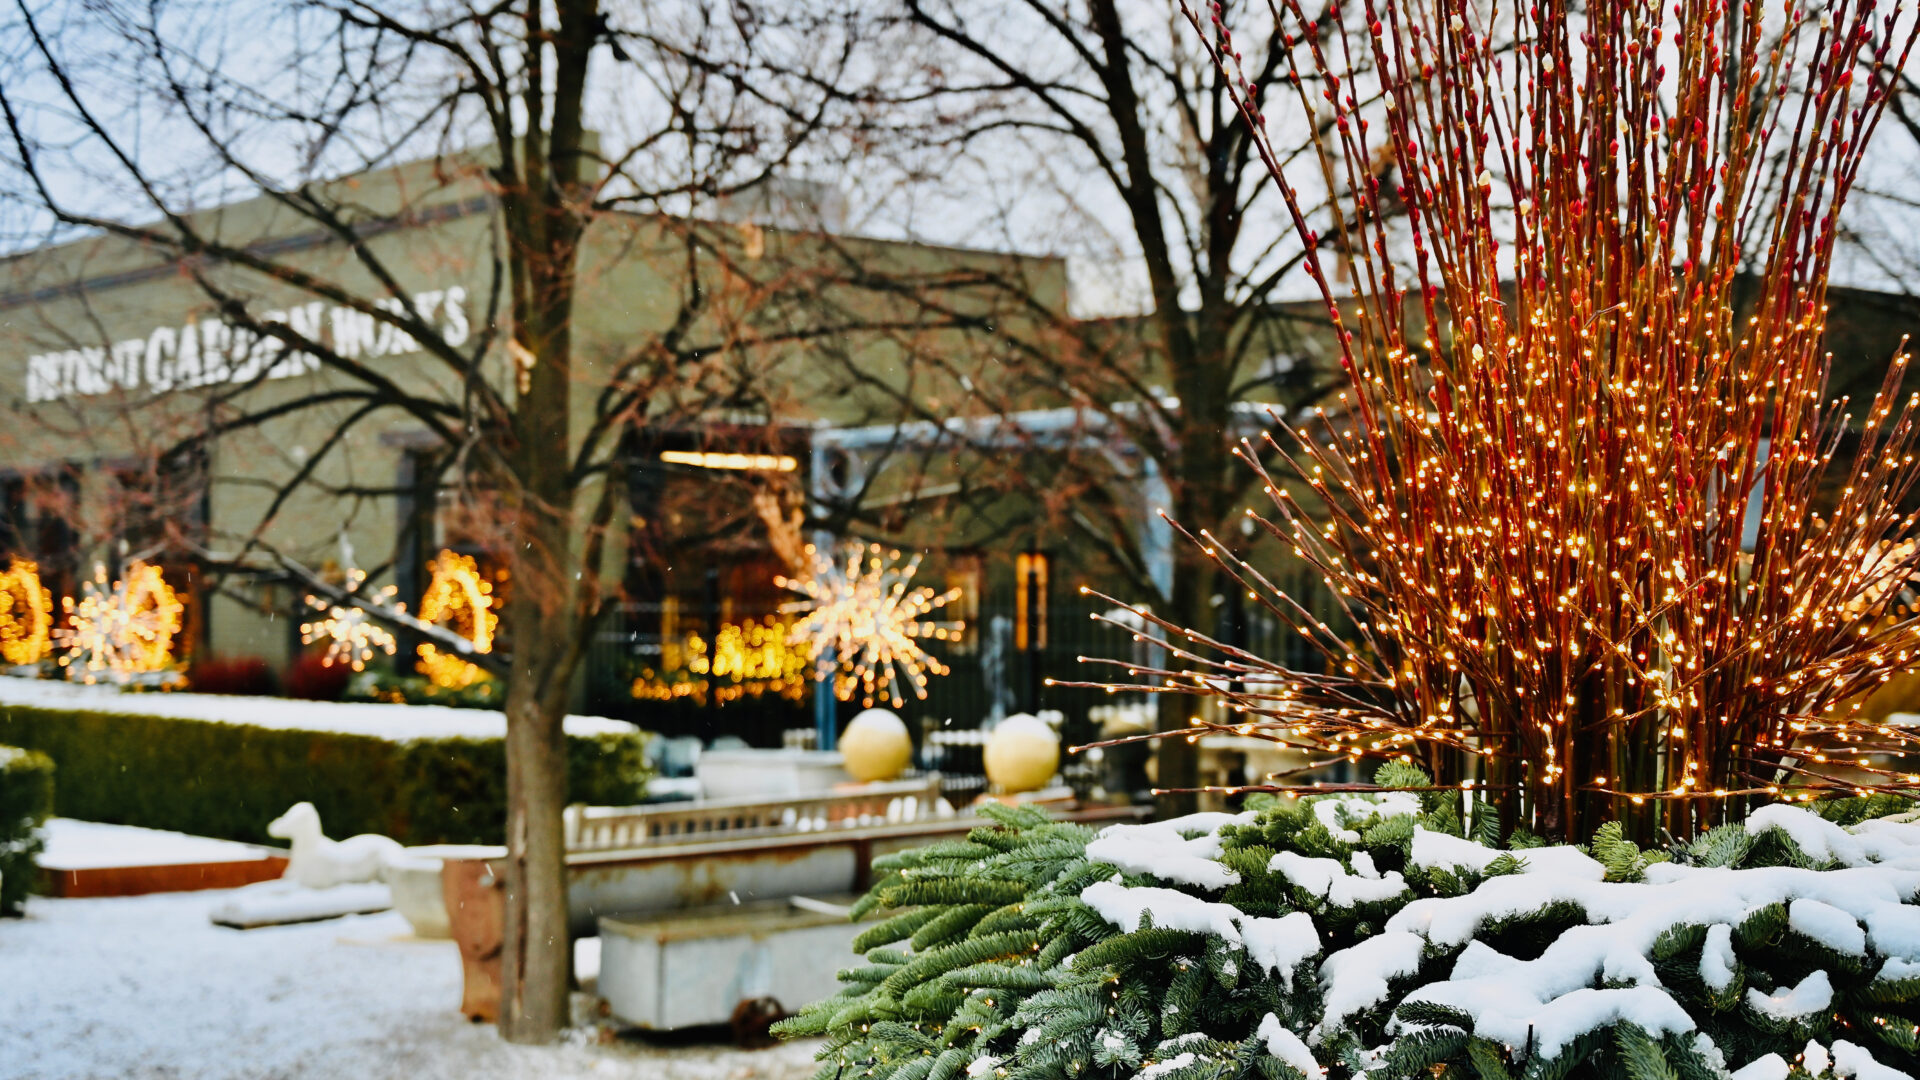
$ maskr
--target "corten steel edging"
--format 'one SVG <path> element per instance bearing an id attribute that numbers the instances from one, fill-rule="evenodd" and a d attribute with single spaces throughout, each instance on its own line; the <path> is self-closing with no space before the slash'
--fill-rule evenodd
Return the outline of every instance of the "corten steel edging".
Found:
<path id="1" fill-rule="evenodd" d="M 288 861 L 285 856 L 268 856 L 263 858 L 220 862 L 84 868 L 78 869 L 40 868 L 43 895 L 70 898 L 124 897 L 160 893 L 235 888 L 282 877 Z"/>

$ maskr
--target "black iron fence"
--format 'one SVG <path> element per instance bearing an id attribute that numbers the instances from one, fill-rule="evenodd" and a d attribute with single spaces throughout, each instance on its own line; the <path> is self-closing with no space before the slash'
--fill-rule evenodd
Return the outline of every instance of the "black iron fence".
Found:
<path id="1" fill-rule="evenodd" d="M 666 619 L 661 605 L 628 604 L 605 621 L 594 639 L 586 666 L 586 708 L 596 713 L 626 718 L 666 735 L 735 736 L 754 746 L 781 746 L 784 732 L 814 727 L 813 686 L 805 671 L 769 643 L 780 634 L 774 614 L 676 604 Z M 947 674 L 930 678 L 924 701 L 908 695 L 898 711 L 913 731 L 976 729 L 992 717 L 1056 709 L 1064 715 L 1063 736 L 1082 742 L 1094 734 L 1087 713 L 1098 706 L 1144 699 L 1144 695 L 1111 695 L 1096 689 L 1048 685 L 1048 681 L 1124 680 L 1125 671 L 1078 661 L 1083 655 L 1146 663 L 1152 657 L 1128 633 L 1091 618 L 1109 606 L 1075 594 L 1052 597 L 1042 613 L 1021 610 L 1010 598 L 987 597 L 958 644 L 933 642 L 928 650 L 949 669 Z M 1316 670 L 1320 659 L 1276 617 L 1224 594 L 1216 598 L 1214 634 L 1221 639 L 1302 670 Z M 857 701 L 835 703 L 841 725 L 863 706 Z M 1312 605 L 1323 619 L 1333 614 L 1324 601 Z M 1295 595 L 1318 595 L 1300 580 Z M 1016 623 L 1023 614 L 1030 620 L 1026 635 Z"/>

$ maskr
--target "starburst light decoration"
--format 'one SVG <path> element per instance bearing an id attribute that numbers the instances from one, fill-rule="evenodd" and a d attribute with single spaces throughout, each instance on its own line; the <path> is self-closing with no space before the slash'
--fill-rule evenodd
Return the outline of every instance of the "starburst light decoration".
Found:
<path id="1" fill-rule="evenodd" d="M 62 598 L 69 625 L 52 633 L 63 653 L 59 661 L 73 679 L 90 684 L 105 681 L 125 684 L 139 674 L 163 670 L 172 660 L 172 640 L 180 629 L 183 606 L 157 566 L 136 561 L 128 565 L 123 579 L 111 582 L 104 566 L 97 564 L 93 579 L 83 584 L 81 600 Z"/>
<path id="2" fill-rule="evenodd" d="M 49 653 L 53 610 L 50 592 L 42 585 L 35 562 L 13 558 L 6 573 L 0 575 L 0 657 L 13 666 L 37 663 Z"/>
<path id="3" fill-rule="evenodd" d="M 444 626 L 470 640 L 473 653 L 490 653 L 498 620 L 491 583 L 482 576 L 473 557 L 444 550 L 429 564 L 430 582 L 421 602 L 419 616 L 422 621 Z M 485 677 L 481 668 L 425 642 L 420 647 L 417 670 L 437 686 L 452 689 L 462 689 Z"/>
<path id="4" fill-rule="evenodd" d="M 925 617 L 961 596 L 958 587 L 943 593 L 911 584 L 922 560 L 918 554 L 902 564 L 900 551 L 856 543 L 845 546 L 837 557 L 806 546 L 812 573 L 804 580 L 775 577 L 776 584 L 806 597 L 780 606 L 780 614 L 800 616 L 792 628 L 792 641 L 806 643 L 815 662 L 831 673 L 833 691 L 840 700 L 851 700 L 857 692 L 869 708 L 878 700 L 890 700 L 895 707 L 905 704 L 899 689 L 903 682 L 923 701 L 929 675 L 946 675 L 950 669 L 922 649 L 922 640 L 957 641 L 964 630 L 964 622 L 930 620 Z"/>
<path id="5" fill-rule="evenodd" d="M 301 625 L 302 643 L 325 641 L 329 644 L 322 664 L 329 666 L 338 663 L 346 664 L 357 672 L 362 671 L 378 650 L 392 656 L 396 650 L 396 641 L 392 634 L 373 620 L 362 607 L 338 605 L 314 595 L 307 595 L 305 603 L 323 616 Z M 389 584 L 372 595 L 375 604 L 403 612 L 406 606 L 393 600 L 398 588 Z M 357 594 L 366 578 L 365 572 L 356 568 L 347 570 L 347 591 Z"/>

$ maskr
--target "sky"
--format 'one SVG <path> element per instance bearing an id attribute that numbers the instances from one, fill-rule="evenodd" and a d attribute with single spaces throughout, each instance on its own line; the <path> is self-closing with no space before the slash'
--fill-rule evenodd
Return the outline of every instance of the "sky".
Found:
<path id="1" fill-rule="evenodd" d="M 44 0 L 27 6 L 54 55 L 86 90 L 92 113 L 122 136 L 122 147 L 187 204 L 210 206 L 251 193 L 255 179 L 218 166 L 202 151 L 196 120 L 230 133 L 261 178 L 335 174 L 430 153 L 437 145 L 485 137 L 477 111 L 465 106 L 449 122 L 411 129 L 405 118 L 432 113 L 452 68 L 438 57 L 415 55 L 402 69 L 390 47 L 369 70 L 390 110 L 349 110 L 350 120 L 324 145 L 313 142 L 311 125 L 270 118 L 290 105 L 320 114 L 347 101 L 339 85 L 321 78 L 342 45 L 321 11 L 263 0 L 182 0 L 157 6 Z M 1077 314 L 1106 315 L 1143 311 L 1150 303 L 1124 206 L 1082 149 L 1033 126 L 1032 111 L 991 105 L 972 114 L 952 113 L 946 98 L 938 107 L 904 107 L 885 114 L 833 113 L 860 126 L 851 134 L 814 140 L 784 164 L 783 171 L 832 186 L 845 194 L 849 230 L 874 236 L 1066 256 Z M 58 196 L 85 210 L 151 221 L 153 208 L 100 144 L 75 138 L 79 120 L 63 102 L 18 10 L 0 16 L 0 79 L 24 126 L 45 155 L 45 178 Z M 1890 116 L 1880 131 L 1845 218 L 1859 239 L 1835 264 L 1836 283 L 1898 292 L 1920 281 L 1920 145 Z M 992 74 L 884 29 L 852 43 L 829 22 L 798 23 L 822 11 L 817 0 L 789 0 L 755 30 L 760 47 L 786 64 L 847 82 L 922 88 Z M 723 78 L 694 83 L 624 74 L 602 48 L 588 119 L 609 150 L 660 134 L 670 100 L 697 95 L 731 124 L 745 116 Z M 1004 45 L 1006 59 L 1060 87 L 1081 117 L 1099 123 L 1083 66 L 1043 23 L 1021 21 L 1016 5 L 1000 5 L 968 26 Z M 739 27 L 719 20 L 705 5 L 677 0 L 612 0 L 612 24 L 699 42 L 714 56 L 743 55 Z M 1172 68 L 1197 62 L 1191 34 L 1167 2 L 1137 0 L 1122 9 L 1133 39 L 1150 64 Z M 55 235 L 27 189 L 9 145 L 0 147 L 0 251 L 31 248 Z M 1170 204 L 1193 205 L 1182 190 L 1181 126 L 1169 102 L 1143 80 Z M 210 85 L 223 106 L 196 118 L 155 106 L 142 87 L 165 78 Z M 668 187 L 702 173 L 712 162 L 669 136 L 646 160 L 645 180 Z M 129 47 L 126 36 L 151 10 L 178 52 L 164 68 Z M 1282 234 L 1286 221 L 1270 191 L 1249 205 L 1251 252 Z M 981 119 L 1012 122 L 959 148 L 939 144 L 944 132 Z M 782 124 L 761 122 L 752 129 L 762 160 L 782 143 Z M 1282 143 L 1304 129 L 1282 109 L 1270 107 Z M 804 107 L 811 101 L 805 79 L 788 78 L 776 85 Z M 657 204 L 671 211 L 703 211 L 699 200 L 674 195 Z M 1286 295 L 1311 296 L 1310 282 L 1298 274 Z M 343 43 L 366 56 L 364 35 Z"/>

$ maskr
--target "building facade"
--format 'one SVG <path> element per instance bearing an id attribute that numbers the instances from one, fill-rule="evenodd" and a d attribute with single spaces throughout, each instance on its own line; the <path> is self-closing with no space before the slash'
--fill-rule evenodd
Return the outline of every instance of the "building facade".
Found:
<path id="1" fill-rule="evenodd" d="M 0 439 L 0 539 L 11 556 L 33 560 L 55 597 L 75 595 L 97 565 L 112 575 L 136 558 L 160 565 L 186 606 L 180 656 L 257 657 L 284 671 L 301 653 L 306 594 L 283 570 L 287 560 L 340 580 L 355 568 L 418 612 L 442 551 L 470 556 L 503 603 L 513 602 L 487 491 L 419 405 L 457 417 L 476 377 L 510 398 L 517 382 L 501 333 L 507 319 L 496 204 L 477 163 L 439 160 L 342 179 L 326 189 L 327 221 L 282 194 L 245 199 L 193 216 L 193 228 L 236 254 L 182 258 L 120 236 L 87 236 L 0 263 L 0 394 L 13 420 Z M 887 423 L 964 400 L 952 380 L 993 367 L 978 326 L 997 319 L 980 281 L 1014 274 L 1065 311 L 1065 267 L 1060 261 L 886 242 L 793 227 L 791 206 L 773 215 L 764 199 L 740 201 L 730 222 L 607 213 L 594 220 L 582 242 L 573 344 L 579 376 L 572 398 L 574 440 L 610 439 L 604 468 L 621 470 L 628 544 L 622 601 L 602 627 L 583 684 L 604 708 L 618 694 L 643 703 L 689 676 L 689 638 L 707 648 L 776 613 L 782 596 L 773 579 L 792 570 L 798 523 L 828 457 L 814 451 L 818 432 Z M 985 588 L 978 538 L 928 534 L 929 579 L 970 581 L 975 609 Z M 418 320 L 434 347 L 366 311 L 357 299 Z M 908 303 L 861 284 L 864 278 L 919 290 Z M 467 369 L 448 361 L 445 346 L 471 355 Z"/>

